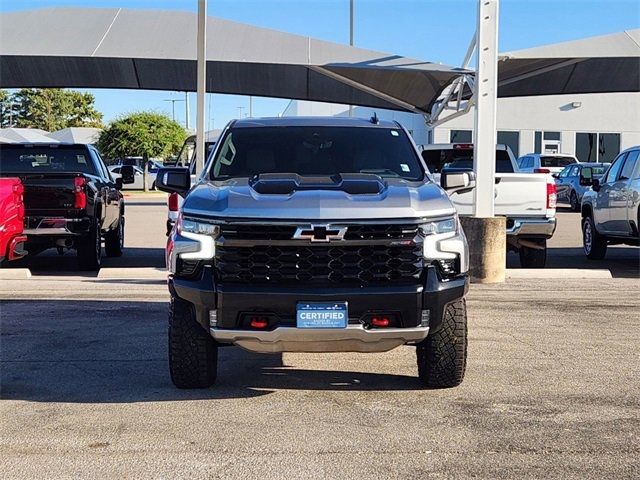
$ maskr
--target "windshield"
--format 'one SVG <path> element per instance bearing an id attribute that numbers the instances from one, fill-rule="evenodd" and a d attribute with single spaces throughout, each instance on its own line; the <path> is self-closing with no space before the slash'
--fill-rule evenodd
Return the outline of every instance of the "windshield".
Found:
<path id="1" fill-rule="evenodd" d="M 462 149 L 444 148 L 442 149 L 431 149 L 422 151 L 422 155 L 426 162 L 430 172 L 436 174 L 441 173 L 443 168 L 458 169 L 473 169 L 473 149 Z M 506 150 L 496 150 L 496 173 L 514 173 L 513 164 Z"/>
<path id="2" fill-rule="evenodd" d="M 541 167 L 564 167 L 571 164 L 577 163 L 577 159 L 570 157 L 543 156 L 545 157 L 541 157 Z"/>
<path id="3" fill-rule="evenodd" d="M 610 165 L 611 164 L 605 164 L 601 166 L 592 166 L 592 175 L 595 177 L 601 177 L 605 172 Z"/>
<path id="4" fill-rule="evenodd" d="M 424 176 L 423 167 L 409 139 L 402 129 L 367 127 L 295 127 L 252 127 L 231 129 L 225 136 L 212 164 L 210 178 L 216 180 L 252 176 L 263 173 L 290 173 L 306 176 L 328 176 L 347 173 L 371 173 L 382 177 L 421 180 Z"/>
<path id="5" fill-rule="evenodd" d="M 66 146 L 35 145 L 31 146 L 5 144 L 0 146 L 0 173 L 35 173 L 58 172 L 75 172 L 86 173 L 95 175 L 96 171 L 86 149 L 72 145 Z"/>

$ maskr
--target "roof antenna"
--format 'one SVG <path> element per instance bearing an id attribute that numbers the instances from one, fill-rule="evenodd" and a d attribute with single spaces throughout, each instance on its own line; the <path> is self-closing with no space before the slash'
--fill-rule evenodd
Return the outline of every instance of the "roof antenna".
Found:
<path id="1" fill-rule="evenodd" d="M 373 115 L 370 119 L 370 122 L 373 124 L 379 124 L 379 120 L 375 111 L 374 111 Z"/>

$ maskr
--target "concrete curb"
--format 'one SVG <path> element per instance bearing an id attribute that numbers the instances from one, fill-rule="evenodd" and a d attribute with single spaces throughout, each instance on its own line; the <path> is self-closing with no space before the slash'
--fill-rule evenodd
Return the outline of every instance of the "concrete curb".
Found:
<path id="1" fill-rule="evenodd" d="M 128 268 L 101 268 L 97 277 L 99 279 L 149 279 L 166 280 L 168 272 L 165 268 L 143 267 L 136 268 L 132 267 Z"/>
<path id="2" fill-rule="evenodd" d="M 506 269 L 506 279 L 606 279 L 612 279 L 611 271 L 604 269 L 555 269 L 551 268 L 543 269 Z"/>
<path id="3" fill-rule="evenodd" d="M 32 277 L 30 270 L 27 268 L 14 268 L 10 269 L 0 269 L 0 280 L 16 280 L 27 279 Z"/>

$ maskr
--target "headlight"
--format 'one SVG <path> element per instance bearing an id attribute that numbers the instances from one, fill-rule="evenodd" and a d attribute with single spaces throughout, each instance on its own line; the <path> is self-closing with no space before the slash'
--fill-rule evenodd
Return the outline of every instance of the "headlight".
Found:
<path id="1" fill-rule="evenodd" d="M 176 222 L 176 227 L 169 240 L 167 251 L 167 265 L 172 273 L 178 273 L 178 258 L 185 264 L 185 261 L 193 263 L 214 258 L 215 254 L 215 238 L 218 236 L 220 229 L 219 225 L 196 219 L 183 217 L 182 213 L 180 213 Z M 189 264 L 189 268 L 198 266 Z"/>
<path id="2" fill-rule="evenodd" d="M 468 249 L 466 239 L 463 231 L 456 216 L 449 218 L 430 222 L 419 227 L 424 238 L 423 250 L 425 259 L 430 262 L 438 262 L 445 273 L 450 274 L 456 274 L 468 272 Z"/>
<path id="3" fill-rule="evenodd" d="M 458 225 L 458 221 L 457 217 L 453 217 L 445 219 L 434 221 L 424 224 L 420 226 L 420 230 L 423 235 L 441 234 L 444 233 L 456 232 Z"/>
<path id="4" fill-rule="evenodd" d="M 188 218 L 186 219 L 181 216 L 177 220 L 178 230 L 180 234 L 186 232 L 204 235 L 217 236 L 219 232 L 219 225 L 198 221 Z"/>

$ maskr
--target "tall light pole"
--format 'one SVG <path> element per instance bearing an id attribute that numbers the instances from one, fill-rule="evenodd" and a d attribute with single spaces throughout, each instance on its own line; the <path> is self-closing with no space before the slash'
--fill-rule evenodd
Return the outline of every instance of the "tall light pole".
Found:
<path id="1" fill-rule="evenodd" d="M 198 0 L 197 39 L 197 99 L 196 106 L 197 110 L 196 127 L 196 168 L 195 172 L 200 173 L 203 169 L 205 158 L 205 117 L 206 113 L 205 108 L 206 84 L 206 50 L 207 0 Z"/>
<path id="2" fill-rule="evenodd" d="M 189 99 L 189 95 L 187 91 L 185 91 L 185 127 L 188 131 L 190 128 L 190 110 Z"/>
<path id="3" fill-rule="evenodd" d="M 253 97 L 251 96 L 249 96 L 249 118 L 253 118 Z"/>
<path id="4" fill-rule="evenodd" d="M 171 102 L 172 104 L 172 120 L 175 121 L 175 103 L 184 101 L 185 100 L 177 99 L 166 99 L 163 101 L 167 102 Z"/>

